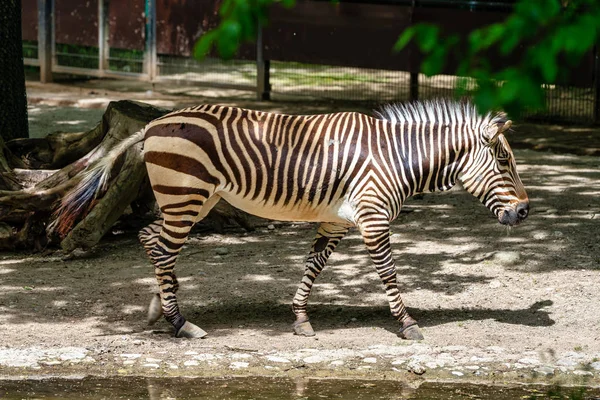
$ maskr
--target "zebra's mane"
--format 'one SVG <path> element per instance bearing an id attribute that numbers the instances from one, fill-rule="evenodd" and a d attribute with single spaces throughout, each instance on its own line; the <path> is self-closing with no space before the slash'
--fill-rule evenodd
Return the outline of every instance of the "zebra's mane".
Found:
<path id="1" fill-rule="evenodd" d="M 468 101 L 460 101 L 441 99 L 436 100 L 416 101 L 404 103 L 395 103 L 383 105 L 379 109 L 374 111 L 375 116 L 380 119 L 386 120 L 396 124 L 426 122 L 437 124 L 467 124 L 473 126 L 486 126 L 493 123 L 506 122 L 506 114 L 489 112 L 483 115 L 478 112 L 476 106 L 472 103 Z"/>

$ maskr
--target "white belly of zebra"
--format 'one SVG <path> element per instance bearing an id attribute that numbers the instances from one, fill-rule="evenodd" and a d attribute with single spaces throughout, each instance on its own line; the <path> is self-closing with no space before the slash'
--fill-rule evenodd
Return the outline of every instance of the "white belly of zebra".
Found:
<path id="1" fill-rule="evenodd" d="M 254 200 L 248 197 L 244 197 L 228 192 L 217 192 L 221 197 L 233 206 L 247 213 L 272 220 L 289 221 L 322 222 L 353 223 L 349 205 L 343 198 L 328 205 L 320 205 L 315 207 L 311 203 L 303 202 L 294 205 L 290 204 L 286 205 L 269 203 L 264 201 Z"/>

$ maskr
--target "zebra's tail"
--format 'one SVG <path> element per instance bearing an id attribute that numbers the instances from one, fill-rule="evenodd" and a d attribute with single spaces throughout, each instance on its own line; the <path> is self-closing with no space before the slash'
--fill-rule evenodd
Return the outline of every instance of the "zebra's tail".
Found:
<path id="1" fill-rule="evenodd" d="M 145 132 L 145 127 L 143 129 L 120 142 L 101 158 L 81 172 L 82 178 L 76 186 L 67 192 L 61 201 L 60 205 L 53 215 L 53 220 L 46 230 L 50 233 L 55 232 L 62 236 L 67 234 L 81 215 L 89 211 L 91 204 L 101 191 L 105 190 L 110 177 L 111 170 L 118 157 L 134 145 L 144 140 Z"/>

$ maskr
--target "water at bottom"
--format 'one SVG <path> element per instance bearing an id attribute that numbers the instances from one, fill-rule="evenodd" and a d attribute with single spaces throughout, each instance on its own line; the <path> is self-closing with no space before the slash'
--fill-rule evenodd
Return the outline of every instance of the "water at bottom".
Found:
<path id="1" fill-rule="evenodd" d="M 417 385 L 387 380 L 364 380 L 310 379 L 302 378 L 294 379 L 258 377 L 250 378 L 123 378 L 106 379 L 94 378 L 87 378 L 79 380 L 59 379 L 27 380 L 0 380 L 0 399 L 6 400 L 25 399 L 79 399 L 83 400 L 118 399 L 178 400 L 187 399 L 228 400 L 254 399 L 258 400 L 291 399 L 295 400 L 310 399 L 338 399 L 353 400 L 386 399 L 444 400 L 477 399 L 502 400 L 527 399 L 600 400 L 600 388 L 521 385 L 486 385 L 443 383 L 424 383 Z"/>

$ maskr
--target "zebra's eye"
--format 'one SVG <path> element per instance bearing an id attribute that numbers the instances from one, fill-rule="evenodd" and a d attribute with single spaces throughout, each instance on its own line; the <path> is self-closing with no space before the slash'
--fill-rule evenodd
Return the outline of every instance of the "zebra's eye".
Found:
<path id="1" fill-rule="evenodd" d="M 497 158 L 498 163 L 502 166 L 504 167 L 509 165 L 509 159 L 507 158 Z"/>

